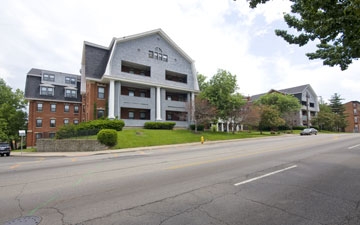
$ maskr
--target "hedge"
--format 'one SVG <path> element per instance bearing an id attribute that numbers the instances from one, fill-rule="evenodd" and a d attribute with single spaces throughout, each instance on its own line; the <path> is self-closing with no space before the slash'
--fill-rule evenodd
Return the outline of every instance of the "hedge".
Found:
<path id="1" fill-rule="evenodd" d="M 144 128 L 147 129 L 157 129 L 172 130 L 176 124 L 175 122 L 147 122 L 144 124 Z"/>
<path id="2" fill-rule="evenodd" d="M 204 125 L 197 125 L 197 131 L 204 131 Z M 195 126 L 193 123 L 191 126 L 190 124 L 190 129 L 193 130 L 195 130 Z"/>
<path id="3" fill-rule="evenodd" d="M 78 136 L 82 136 L 95 135 L 102 129 L 112 129 L 117 131 L 121 131 L 125 124 L 123 120 L 113 119 L 115 120 L 106 119 L 102 119 L 100 120 L 95 120 L 84 122 L 82 122 L 77 125 L 72 124 L 66 125 L 65 125 L 58 130 L 55 135 L 56 139 L 61 139 L 74 137 Z"/>

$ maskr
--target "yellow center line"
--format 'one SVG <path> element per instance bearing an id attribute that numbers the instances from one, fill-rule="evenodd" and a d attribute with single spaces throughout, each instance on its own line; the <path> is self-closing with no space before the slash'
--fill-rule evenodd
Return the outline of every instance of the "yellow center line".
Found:
<path id="1" fill-rule="evenodd" d="M 14 169 L 20 166 L 20 164 L 16 164 L 12 166 L 11 165 L 10 169 Z"/>

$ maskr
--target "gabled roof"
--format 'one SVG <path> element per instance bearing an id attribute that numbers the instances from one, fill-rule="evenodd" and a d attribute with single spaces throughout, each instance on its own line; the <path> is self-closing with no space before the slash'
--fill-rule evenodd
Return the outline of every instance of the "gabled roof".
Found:
<path id="1" fill-rule="evenodd" d="M 269 91 L 265 93 L 255 95 L 251 96 L 251 100 L 249 101 L 254 101 L 258 99 L 262 96 L 266 94 L 274 92 L 278 92 L 286 94 L 291 94 L 293 95 L 300 94 L 306 89 L 310 87 L 310 88 L 312 87 L 308 84 L 304 85 L 289 88 L 285 89 L 278 90 L 272 89 Z"/>
<path id="2" fill-rule="evenodd" d="M 163 38 L 173 47 L 186 59 L 191 63 L 195 61 L 181 49 L 165 32 L 160 28 L 158 29 L 157 29 L 141 33 L 129 36 L 125 36 L 121 38 L 116 38 L 112 40 L 116 42 L 114 43 L 124 42 L 152 35 L 154 34 L 158 34 L 159 35 Z"/>
<path id="3" fill-rule="evenodd" d="M 194 60 L 189 56 L 172 40 L 170 38 L 161 28 L 149 31 L 133 35 L 121 37 L 122 38 L 113 38 L 108 48 L 107 47 L 88 42 L 84 42 L 83 52 L 82 59 L 82 65 L 85 65 L 85 72 L 86 78 L 101 79 L 104 74 L 109 72 L 110 65 L 109 64 L 115 47 L 117 43 L 125 42 L 136 39 L 156 34 L 160 35 L 165 40 L 188 61 L 193 64 Z"/>

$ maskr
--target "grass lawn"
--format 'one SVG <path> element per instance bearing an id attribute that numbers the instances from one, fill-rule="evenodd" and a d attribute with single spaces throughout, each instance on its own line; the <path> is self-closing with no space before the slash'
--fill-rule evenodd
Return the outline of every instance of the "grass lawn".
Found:
<path id="1" fill-rule="evenodd" d="M 208 131 L 204 132 L 194 133 L 188 130 L 161 130 L 139 129 L 125 129 L 125 130 L 118 132 L 118 144 L 111 149 L 118 149 L 138 147 L 153 146 L 175 144 L 187 143 L 196 142 L 200 142 L 202 135 L 206 141 L 210 141 L 223 140 L 236 139 L 258 137 L 274 136 L 268 132 L 264 132 L 261 134 L 258 132 L 239 132 L 234 134 L 230 133 L 220 132 L 212 132 Z M 96 138 L 96 136 L 93 137 Z"/>

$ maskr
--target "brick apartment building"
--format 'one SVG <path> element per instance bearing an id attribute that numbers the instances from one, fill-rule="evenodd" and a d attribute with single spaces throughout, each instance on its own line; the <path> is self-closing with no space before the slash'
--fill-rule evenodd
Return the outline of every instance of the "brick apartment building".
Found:
<path id="1" fill-rule="evenodd" d="M 359 132 L 360 116 L 360 102 L 358 101 L 351 101 L 349 102 L 344 104 L 345 108 L 345 113 L 347 116 L 347 120 L 348 124 L 346 128 L 345 127 L 345 132 L 352 132 L 357 133 Z"/>
<path id="2" fill-rule="evenodd" d="M 176 127 L 188 128 L 192 116 L 188 112 L 189 105 L 193 104 L 196 95 L 199 91 L 194 61 L 161 30 L 155 30 L 120 38 L 113 38 L 108 47 L 84 41 L 81 63 L 81 76 L 37 69 L 31 69 L 27 76 L 25 92 L 25 97 L 29 102 L 29 121 L 27 139 L 27 146 L 35 146 L 37 138 L 53 137 L 60 126 L 71 123 L 78 123 L 104 117 L 123 119 L 126 127 L 142 127 L 146 121 L 176 121 Z"/>
<path id="3" fill-rule="evenodd" d="M 32 68 L 27 75 L 25 89 L 25 97 L 29 103 L 29 112 L 27 136 L 27 146 L 34 146 L 38 138 L 49 138 L 54 137 L 58 128 L 64 125 L 72 123 L 77 125 L 81 120 L 82 111 L 81 107 L 80 82 L 81 78 L 79 75 L 70 74 Z"/>

